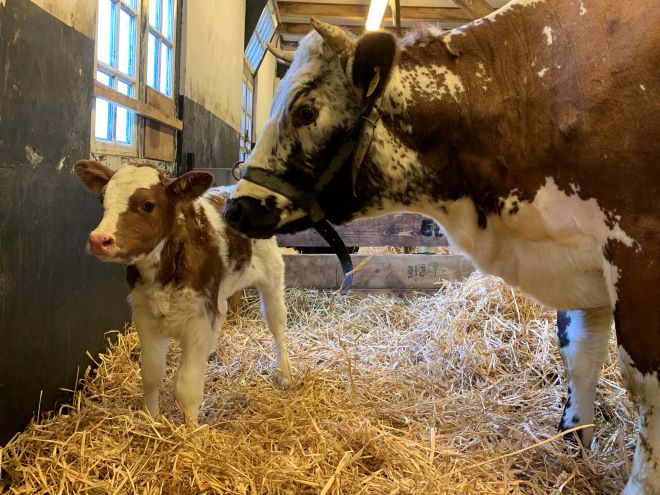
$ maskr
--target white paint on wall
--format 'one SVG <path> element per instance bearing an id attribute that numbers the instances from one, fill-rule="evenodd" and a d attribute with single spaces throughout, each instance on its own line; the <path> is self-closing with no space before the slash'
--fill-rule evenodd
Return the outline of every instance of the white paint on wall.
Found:
<path id="1" fill-rule="evenodd" d="M 276 77 L 277 63 L 275 57 L 269 52 L 267 52 L 257 74 L 256 81 L 256 94 L 254 110 L 254 124 L 255 138 L 259 136 L 265 124 L 268 119 L 276 85 Z"/>
<path id="2" fill-rule="evenodd" d="M 71 27 L 91 38 L 95 38 L 96 28 L 95 21 L 97 1 L 93 0 L 31 0 L 33 3 Z M 0 4 L 4 5 L 7 0 L 0 0 Z"/>
<path id="3" fill-rule="evenodd" d="M 241 110 L 241 88 L 243 72 L 244 34 L 246 4 L 244 0 L 223 0 L 211 2 L 193 1 L 184 2 L 181 63 L 181 90 L 184 95 L 202 106 L 236 130 L 240 132 Z"/>
<path id="4" fill-rule="evenodd" d="M 42 162 L 44 158 L 38 151 L 34 146 L 28 145 L 24 147 L 27 160 L 31 163 L 33 167 L 38 165 Z"/>

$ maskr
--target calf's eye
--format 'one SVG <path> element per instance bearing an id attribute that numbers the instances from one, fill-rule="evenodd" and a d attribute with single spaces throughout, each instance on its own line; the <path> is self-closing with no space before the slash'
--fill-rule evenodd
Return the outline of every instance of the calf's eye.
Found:
<path id="1" fill-rule="evenodd" d="M 295 127 L 298 127 L 312 124 L 316 119 L 318 115 L 317 109 L 309 105 L 302 105 L 294 111 L 293 118 L 293 123 Z"/>
<path id="2" fill-rule="evenodd" d="M 141 206 L 141 210 L 147 213 L 151 213 L 154 209 L 156 205 L 153 202 L 149 201 L 145 201 Z"/>

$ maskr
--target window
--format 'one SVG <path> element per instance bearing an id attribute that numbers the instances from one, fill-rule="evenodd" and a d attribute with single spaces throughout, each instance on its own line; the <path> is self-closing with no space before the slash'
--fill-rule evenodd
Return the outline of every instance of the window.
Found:
<path id="1" fill-rule="evenodd" d="M 98 0 L 97 22 L 96 81 L 119 93 L 145 103 L 146 85 L 171 98 L 174 92 L 173 84 L 176 0 Z M 138 119 L 135 112 L 112 101 L 112 92 L 99 92 L 104 96 L 97 96 L 93 121 L 94 133 L 94 149 L 136 156 L 141 152 L 137 142 L 138 126 L 144 127 L 144 119 Z M 121 103 L 139 111 L 136 106 L 132 106 L 126 101 Z M 148 53 L 140 52 L 140 47 L 146 47 Z"/>
<path id="2" fill-rule="evenodd" d="M 174 0 L 149 0 L 149 19 L 147 85 L 168 96 L 172 95 L 173 50 L 174 26 Z"/>
<path id="3" fill-rule="evenodd" d="M 252 133 L 253 127 L 252 123 L 253 119 L 253 105 L 254 85 L 253 78 L 246 74 L 244 74 L 242 84 L 241 124 L 241 129 L 239 147 L 239 160 L 244 160 L 250 152 L 252 147 Z"/>
<path id="4" fill-rule="evenodd" d="M 277 18 L 273 6 L 269 0 L 264 8 L 258 21 L 255 30 L 251 36 L 245 51 L 245 57 L 248 66 L 253 75 L 256 72 L 265 54 L 267 48 L 267 44 L 271 39 L 277 26 Z"/>
<path id="5" fill-rule="evenodd" d="M 137 79 L 136 61 L 137 55 L 137 27 L 138 11 L 137 0 L 98 0 L 97 62 L 96 80 L 105 85 L 129 97 L 134 97 L 136 91 Z M 135 113 L 121 106 L 97 96 L 94 131 L 96 139 L 107 142 L 113 142 L 125 145 L 133 145 L 135 138 Z"/>

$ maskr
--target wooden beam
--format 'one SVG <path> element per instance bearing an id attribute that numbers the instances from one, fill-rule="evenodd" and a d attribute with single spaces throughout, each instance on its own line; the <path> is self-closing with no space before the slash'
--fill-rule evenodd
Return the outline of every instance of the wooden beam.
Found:
<path id="1" fill-rule="evenodd" d="M 369 5 L 336 4 L 297 2 L 279 0 L 278 7 L 282 18 L 293 17 L 309 18 L 313 16 L 323 18 L 336 18 L 354 21 L 366 21 Z M 400 18 L 404 21 L 449 21 L 453 22 L 468 21 L 472 19 L 460 8 L 434 7 L 414 7 L 402 6 L 400 10 Z M 388 6 L 385 15 L 392 15 L 391 10 Z"/>
<path id="2" fill-rule="evenodd" d="M 454 0 L 455 3 L 467 11 L 470 15 L 472 19 L 476 19 L 484 17 L 492 13 L 495 9 L 488 4 L 485 0 Z"/>
<path id="3" fill-rule="evenodd" d="M 447 246 L 447 240 L 443 233 L 435 228 L 435 223 L 430 223 L 430 226 L 422 231 L 422 222 L 425 218 L 420 215 L 405 213 L 398 213 L 377 218 L 358 220 L 335 228 L 347 246 L 362 247 L 380 247 L 384 246 L 397 247 L 422 247 Z M 284 234 L 276 236 L 281 247 L 314 247 L 327 246 L 327 244 L 316 231 L 310 229 L 296 234 Z"/>
<path id="4" fill-rule="evenodd" d="M 401 254 L 399 255 L 372 255 L 370 260 L 361 270 L 354 273 L 352 287 L 356 289 L 423 289 L 428 290 L 439 289 L 443 280 L 462 280 L 474 271 L 474 266 L 469 259 L 461 255 L 425 255 Z M 338 289 L 343 281 L 343 276 L 339 262 L 335 255 L 327 254 L 304 255 L 288 254 L 284 256 L 286 268 L 285 286 L 314 289 Z M 363 255 L 352 255 L 354 267 L 369 256 Z"/>
<path id="5" fill-rule="evenodd" d="M 400 0 L 389 0 L 389 6 L 391 11 L 393 24 L 394 25 L 397 36 L 401 36 L 401 15 Z"/>
<path id="6" fill-rule="evenodd" d="M 141 115 L 161 123 L 169 127 L 179 130 L 183 130 L 183 121 L 172 117 L 167 116 L 164 112 L 143 102 L 127 96 L 104 85 L 97 81 L 94 81 L 94 95 L 118 104 L 136 112 Z"/>
<path id="7" fill-rule="evenodd" d="M 312 28 L 311 24 L 307 23 L 298 23 L 284 22 L 279 25 L 278 30 L 278 34 L 285 36 L 305 36 Z M 341 28 L 356 35 L 360 35 L 365 31 L 365 27 L 362 25 L 354 26 L 356 25 L 340 25 Z M 394 34 L 394 28 L 390 27 L 382 27 L 383 30 L 393 32 Z M 403 28 L 401 33 L 405 34 L 410 29 Z"/>

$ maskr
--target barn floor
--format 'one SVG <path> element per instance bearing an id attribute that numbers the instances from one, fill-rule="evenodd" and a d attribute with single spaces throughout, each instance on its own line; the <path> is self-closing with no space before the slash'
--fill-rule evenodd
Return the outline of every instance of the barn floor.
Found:
<path id="1" fill-rule="evenodd" d="M 12 493 L 104 493 L 357 494 L 615 494 L 622 488 L 629 468 L 633 429 L 632 410 L 619 381 L 613 349 L 599 386 L 595 450 L 587 452 L 562 439 L 547 440 L 554 436 L 561 413 L 563 372 L 554 338 L 554 313 L 513 292 L 496 279 L 475 275 L 463 282 L 445 285 L 435 297 L 421 296 L 409 301 L 387 296 L 370 296 L 364 299 L 335 298 L 312 291 L 288 290 L 290 314 L 289 346 L 298 383 L 288 391 L 276 387 L 270 373 L 272 346 L 252 295 L 226 325 L 210 364 L 203 408 L 203 423 L 195 432 L 184 429 L 172 395 L 172 355 L 162 403 L 164 417 L 155 422 L 140 412 L 139 342 L 131 330 L 100 361 L 96 376 L 87 375 L 72 404 L 32 425 L 0 451 L 0 489 Z"/>

